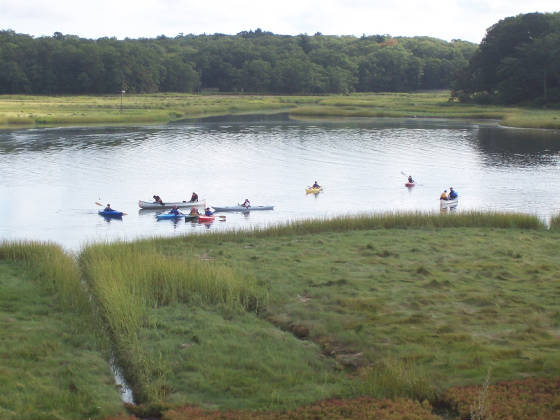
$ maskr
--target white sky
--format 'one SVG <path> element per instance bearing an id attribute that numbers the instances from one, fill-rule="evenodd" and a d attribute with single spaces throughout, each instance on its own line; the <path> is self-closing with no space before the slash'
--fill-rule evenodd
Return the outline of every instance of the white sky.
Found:
<path id="1" fill-rule="evenodd" d="M 459 39 L 479 43 L 485 35 L 486 29 L 503 18 L 523 13 L 560 11 L 560 1 L 554 0 L 325 0 L 86 0 L 0 0 L 0 30 L 12 29 L 16 32 L 36 36 L 50 36 L 55 32 L 77 35 L 84 38 L 116 37 L 120 38 L 152 38 L 162 34 L 172 38 L 180 33 L 189 34 L 217 33 L 232 34 L 259 28 L 277 34 L 295 35 L 305 33 L 312 35 L 317 32 L 327 35 L 363 35 L 388 34 L 392 36 L 430 36 L 446 40 Z"/>

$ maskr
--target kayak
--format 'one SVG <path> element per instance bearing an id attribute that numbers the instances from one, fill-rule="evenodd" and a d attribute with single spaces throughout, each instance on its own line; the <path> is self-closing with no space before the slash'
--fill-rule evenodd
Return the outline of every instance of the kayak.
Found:
<path id="1" fill-rule="evenodd" d="M 138 203 L 139 207 L 143 209 L 153 209 L 172 208 L 176 205 L 178 208 L 199 207 L 205 208 L 205 200 L 200 200 L 196 202 L 185 201 L 179 202 L 164 202 L 163 204 L 151 202 L 147 202 L 139 200 Z"/>
<path id="2" fill-rule="evenodd" d="M 446 200 L 440 199 L 440 206 L 443 207 L 447 207 L 454 206 L 458 204 L 458 198 L 456 198 L 452 200 Z"/>
<path id="3" fill-rule="evenodd" d="M 239 205 L 235 205 L 237 206 L 228 206 L 224 207 L 212 206 L 213 209 L 217 212 L 239 211 L 243 212 L 259 210 L 273 210 L 275 206 L 252 206 L 246 207 Z"/>
<path id="4" fill-rule="evenodd" d="M 196 215 L 185 215 L 185 219 L 186 223 L 188 221 L 194 221 L 200 216 Z"/>
<path id="5" fill-rule="evenodd" d="M 98 214 L 104 217 L 120 218 L 123 216 L 123 212 L 112 210 L 107 211 L 103 210 L 99 210 L 101 211 L 98 211 Z"/>
<path id="6" fill-rule="evenodd" d="M 414 182 L 410 183 L 411 182 L 406 182 L 404 185 L 407 187 L 414 187 L 415 185 L 415 183 Z"/>
<path id="7" fill-rule="evenodd" d="M 316 188 L 310 187 L 309 187 L 305 189 L 307 195 L 311 193 L 316 194 L 322 191 L 324 189 L 321 187 Z"/>
<path id="8" fill-rule="evenodd" d="M 200 215 L 198 217 L 198 221 L 199 223 L 212 222 L 215 218 L 215 216 L 211 215 L 212 216 Z"/>
<path id="9" fill-rule="evenodd" d="M 156 216 L 157 218 L 157 220 L 173 220 L 185 217 L 185 214 L 179 213 L 180 214 L 164 213 Z"/>

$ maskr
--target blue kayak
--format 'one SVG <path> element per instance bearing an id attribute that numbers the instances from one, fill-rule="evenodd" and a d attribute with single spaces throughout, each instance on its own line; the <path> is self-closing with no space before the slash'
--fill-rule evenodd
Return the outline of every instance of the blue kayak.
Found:
<path id="1" fill-rule="evenodd" d="M 110 210 L 108 211 L 104 210 L 100 210 L 99 212 L 98 210 L 98 214 L 104 217 L 107 217 L 120 218 L 123 216 L 123 212 L 118 211 L 114 210 Z"/>
<path id="2" fill-rule="evenodd" d="M 160 214 L 156 216 L 157 218 L 157 220 L 170 220 L 177 219 L 185 217 L 185 214 L 179 213 L 180 214 L 165 213 L 164 214 Z"/>

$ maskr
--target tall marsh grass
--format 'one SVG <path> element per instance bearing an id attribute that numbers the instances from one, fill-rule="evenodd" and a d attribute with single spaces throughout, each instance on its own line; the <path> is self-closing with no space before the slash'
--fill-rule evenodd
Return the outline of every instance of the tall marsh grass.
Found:
<path id="1" fill-rule="evenodd" d="M 80 283 L 80 273 L 77 265 L 73 257 L 65 253 L 58 245 L 36 242 L 15 241 L 0 243 L 0 259 L 22 262 L 32 270 L 39 284 L 50 292 L 56 294 L 62 307 L 79 311 L 89 311 L 88 298 L 87 294 Z"/>
<path id="2" fill-rule="evenodd" d="M 552 215 L 550 222 L 550 230 L 555 231 L 560 231 L 560 214 L 558 214 L 553 216 Z"/>
<path id="3" fill-rule="evenodd" d="M 108 245 L 93 245 L 85 248 L 80 256 L 80 266 L 114 342 L 118 359 L 138 401 L 156 403 L 164 401 L 170 388 L 166 378 L 168 369 L 167 361 L 150 353 L 139 339 L 140 329 L 150 327 L 154 321 L 151 312 L 158 307 L 183 303 L 222 307 L 228 310 L 257 311 L 266 300 L 266 293 L 260 291 L 253 277 L 242 276 L 223 266 L 204 261 L 166 256 L 156 251 L 153 247 L 136 244 L 119 243 Z"/>
<path id="4" fill-rule="evenodd" d="M 505 125 L 519 127 L 560 128 L 560 119 L 557 111 L 522 108 L 474 105 L 449 102 L 450 91 L 432 91 L 409 93 L 354 93 L 350 95 L 295 96 L 219 94 L 199 95 L 181 93 L 125 94 L 121 111 L 120 95 L 60 96 L 0 95 L 0 126 L 76 124 L 122 124 L 144 122 L 160 122 L 209 116 L 255 113 L 260 114 L 289 111 L 292 116 L 303 118 L 315 117 L 326 118 L 351 117 L 427 117 L 450 118 L 498 119 Z"/>
<path id="5" fill-rule="evenodd" d="M 454 213 L 415 212 L 397 211 L 396 212 L 366 213 L 357 215 L 339 216 L 332 218 L 318 218 L 295 220 L 261 227 L 223 232 L 210 233 L 201 237 L 186 236 L 181 238 L 154 238 L 137 241 L 138 244 L 142 243 L 159 246 L 166 246 L 175 244 L 179 242 L 194 242 L 201 243 L 234 240 L 242 240 L 254 237 L 261 238 L 328 232 L 342 232 L 355 230 L 388 229 L 477 228 L 490 228 L 544 230 L 548 226 L 536 216 L 522 213 L 514 213 L 479 211 L 469 211 Z"/>
<path id="6" fill-rule="evenodd" d="M 391 359 L 384 359 L 374 365 L 362 369 L 359 373 L 360 380 L 353 383 L 357 394 L 372 396 L 376 398 L 388 398 L 405 397 L 420 401 L 426 400 L 433 401 L 438 393 L 435 384 L 434 378 L 423 368 L 413 362 L 414 361 Z"/>

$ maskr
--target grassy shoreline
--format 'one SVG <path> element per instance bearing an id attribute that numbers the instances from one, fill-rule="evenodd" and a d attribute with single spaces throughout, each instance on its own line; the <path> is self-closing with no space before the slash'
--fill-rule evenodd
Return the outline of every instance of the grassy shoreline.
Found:
<path id="1" fill-rule="evenodd" d="M 449 118 L 498 120 L 504 126 L 524 128 L 560 129 L 560 111 L 513 107 L 487 106 L 449 102 L 449 92 L 444 91 L 409 93 L 381 93 L 317 96 L 229 95 L 201 95 L 170 93 L 152 94 L 126 94 L 121 107 L 121 95 L 73 96 L 0 95 L 0 128 L 10 129 L 31 127 L 139 124 L 162 123 L 213 116 L 289 112 L 291 117 L 300 119 L 327 118 L 371 118 L 394 117 L 419 118 Z"/>
<path id="2" fill-rule="evenodd" d="M 301 418 L 311 412 L 314 418 L 413 418 L 438 418 L 431 407 L 449 407 L 447 418 L 466 417 L 491 369 L 490 385 L 495 417 L 560 418 L 554 392 L 560 373 L 556 334 L 560 323 L 558 308 L 560 263 L 557 258 L 560 236 L 557 224 L 549 229 L 533 215 L 471 212 L 464 214 L 443 215 L 414 213 L 379 214 L 306 221 L 246 232 L 218 232 L 209 234 L 87 246 L 71 265 L 72 259 L 56 260 L 46 244 L 32 247 L 9 244 L 0 247 L 2 260 L 28 260 L 32 265 L 75 267 L 68 272 L 42 268 L 41 275 L 57 292 L 66 312 L 85 307 L 71 297 L 84 295 L 72 282 L 52 281 L 48 279 L 75 278 L 78 271 L 92 295 L 99 325 L 103 325 L 140 406 L 133 408 L 138 414 L 168 418 Z M 519 392 L 506 405 L 502 381 L 518 381 Z M 538 406 L 525 399 L 523 392 L 532 395 L 537 388 L 541 394 Z M 0 281 L 7 277 L 0 269 Z"/>
<path id="3" fill-rule="evenodd" d="M 58 246 L 36 243 L 2 243 L 0 247 L 0 323 L 2 330 L 2 339 L 0 343 L 0 419 L 41 418 L 100 418 L 119 415 L 125 411 L 104 353 L 105 340 L 103 336 L 96 334 L 88 297 L 79 283 L 80 277 L 73 257 L 64 254 Z"/>

